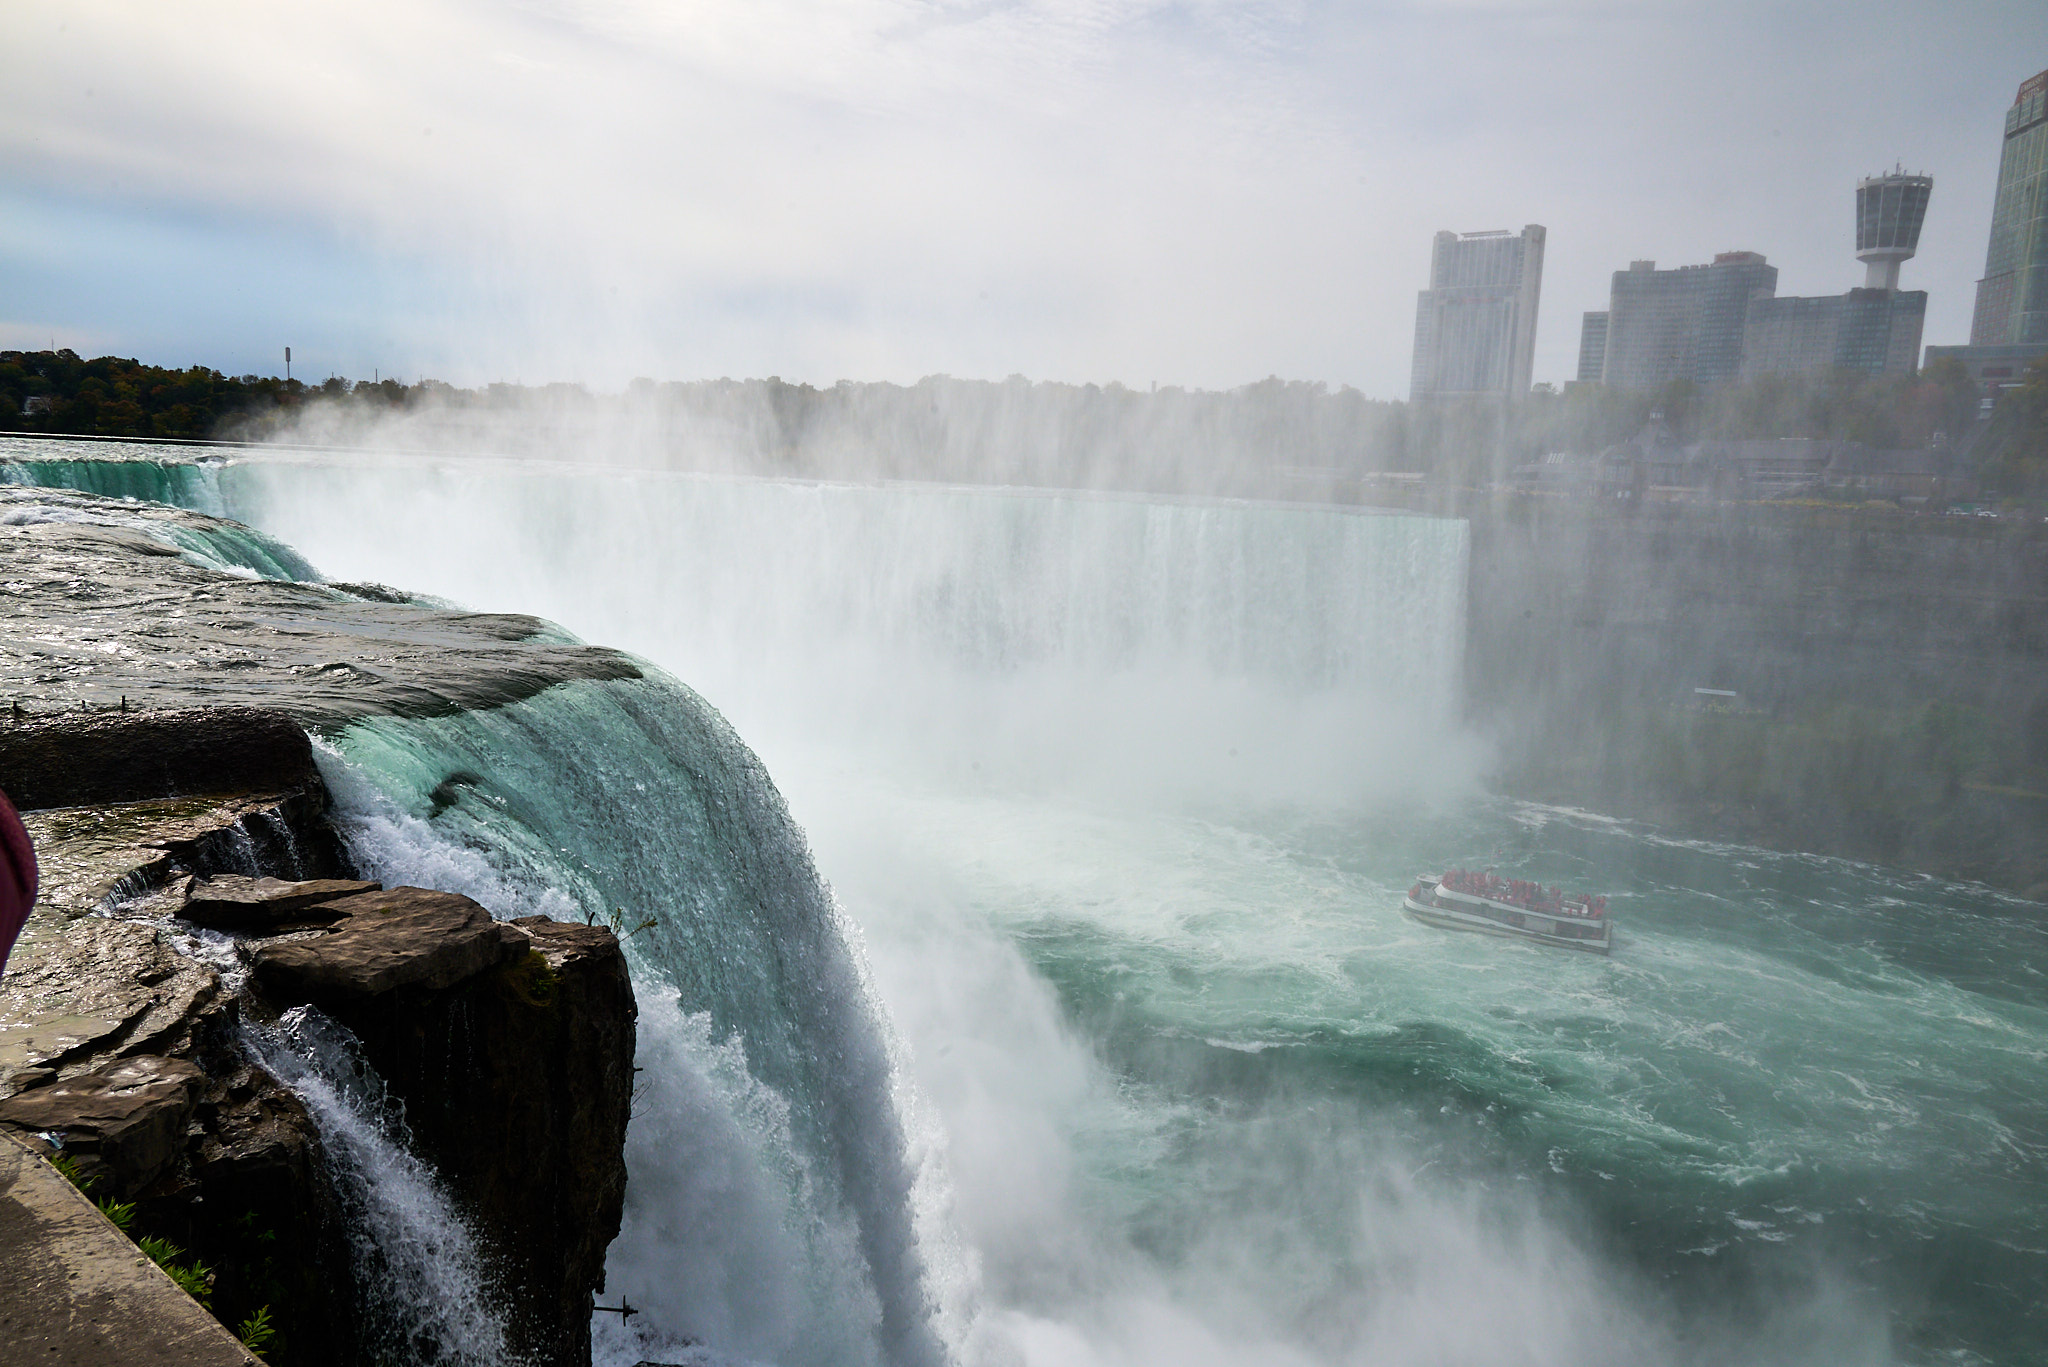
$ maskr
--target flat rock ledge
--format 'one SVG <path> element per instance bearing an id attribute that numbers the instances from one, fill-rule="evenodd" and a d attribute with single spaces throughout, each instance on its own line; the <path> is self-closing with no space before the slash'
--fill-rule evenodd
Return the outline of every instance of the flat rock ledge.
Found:
<path id="1" fill-rule="evenodd" d="M 331 927 L 302 938 L 249 945 L 245 953 L 264 992 L 279 1006 L 310 1002 L 330 1005 L 342 1000 L 377 996 L 403 988 L 437 991 L 450 988 L 481 972 L 529 953 L 531 937 L 516 926 L 497 922 L 478 903 L 457 894 L 405 887 L 368 891 L 306 906 L 301 914 L 332 918 Z"/>

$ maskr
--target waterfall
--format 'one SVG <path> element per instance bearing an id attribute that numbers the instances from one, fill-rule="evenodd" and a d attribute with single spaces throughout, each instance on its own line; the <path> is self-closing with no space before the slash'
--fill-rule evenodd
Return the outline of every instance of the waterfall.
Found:
<path id="1" fill-rule="evenodd" d="M 703 1360 L 696 1345 L 785 1367 L 924 1367 L 971 1357 L 977 1265 L 954 1245 L 943 1139 L 933 1139 L 859 941 L 757 753 L 820 788 L 813 751 L 852 746 L 859 764 L 908 757 L 975 784 L 1163 782 L 1177 798 L 1232 792 L 1273 799 L 1401 781 L 1424 761 L 1446 774 L 1462 644 L 1464 524 L 1342 510 L 923 487 L 871 488 L 524 467 L 232 463 L 193 487 L 337 578 L 379 580 L 484 608 L 542 612 L 589 639 L 633 648 L 686 678 L 566 684 L 506 707 L 428 719 L 367 718 L 319 740 L 345 843 L 363 876 L 465 892 L 498 914 L 605 920 L 622 933 L 643 1008 L 624 1229 L 609 1258 L 609 1288 L 643 1311 L 632 1326 L 597 1325 L 619 1360 Z"/>
<path id="2" fill-rule="evenodd" d="M 360 1346 L 369 1360 L 432 1367 L 521 1367 L 506 1351 L 503 1323 L 478 1239 L 432 1169 L 411 1152 L 402 1113 L 348 1031 L 310 1006 L 288 1010 L 275 1025 L 243 1025 L 243 1045 L 306 1106 L 320 1133 L 327 1175 L 342 1213 L 359 1300 L 356 1318 Z"/>
<path id="3" fill-rule="evenodd" d="M 0 483 L 73 490 L 112 499 L 131 499 L 176 506 L 218 516 L 227 515 L 219 483 L 221 459 L 125 458 L 121 450 L 99 442 L 0 437 Z"/>
<path id="4" fill-rule="evenodd" d="M 1238 796 L 1278 802 L 1391 792 L 1426 764 L 1451 788 L 1476 767 L 1455 725 L 1461 686 L 1467 529 L 1463 522 L 1354 509 L 925 486 L 875 487 L 594 470 L 504 462 L 343 464 L 247 459 L 221 471 L 221 493 L 235 515 L 294 546 L 333 578 L 390 581 L 481 609 L 536 612 L 591 640 L 635 651 L 682 677 L 726 715 L 779 776 L 831 749 L 991 782 L 1092 786 L 1118 797 Z"/>
<path id="5" fill-rule="evenodd" d="M 616 1275 L 655 1325 L 784 1363 L 925 1367 L 947 1358 L 934 1327 L 916 1185 L 897 1105 L 895 1059 L 847 927 L 765 771 L 719 716 L 685 687 L 658 674 L 626 684 L 567 684 L 510 707 L 423 720 L 369 719 L 324 743 L 321 766 L 338 801 L 344 839 L 364 876 L 468 892 L 503 917 L 533 913 L 611 921 L 625 937 L 643 1010 L 640 1061 L 649 1070 L 635 1104 L 625 1246 L 636 1254 Z"/>

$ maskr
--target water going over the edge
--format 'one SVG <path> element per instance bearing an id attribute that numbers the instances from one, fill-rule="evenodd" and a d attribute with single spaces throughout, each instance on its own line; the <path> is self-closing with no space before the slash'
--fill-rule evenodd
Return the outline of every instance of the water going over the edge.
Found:
<path id="1" fill-rule="evenodd" d="M 670 667 L 735 723 L 789 803 L 710 710 L 668 680 L 568 686 L 487 715 L 358 725 L 326 742 L 356 851 L 376 874 L 468 890 L 505 913 L 610 914 L 629 932 L 644 1007 L 626 1228 L 611 1254 L 612 1285 L 647 1314 L 597 1329 L 609 1361 L 887 1363 L 929 1354 L 977 1364 L 2030 1363 L 2048 1355 L 2048 932 L 2028 903 L 1862 864 L 1660 838 L 1605 819 L 1489 799 L 1476 783 L 1482 750 L 1455 725 L 1463 530 L 1455 524 L 1310 510 L 719 482 L 504 468 L 248 463 L 216 471 L 208 491 L 337 578 L 382 580 L 487 608 L 537 611 Z M 1398 916 L 1398 893 L 1414 874 L 1460 861 L 1609 892 L 1621 919 L 1612 960 L 1430 931 Z"/>
<path id="2" fill-rule="evenodd" d="M 486 1260 L 471 1228 L 432 1170 L 412 1153 L 400 1106 L 390 1099 L 350 1032 L 310 1006 L 288 1010 L 275 1025 L 242 1027 L 245 1044 L 275 1076 L 297 1094 L 318 1126 L 361 1297 L 354 1326 L 360 1347 L 376 1362 L 420 1362 L 442 1367 L 520 1367 L 506 1353 L 501 1305 L 497 1304 Z"/>

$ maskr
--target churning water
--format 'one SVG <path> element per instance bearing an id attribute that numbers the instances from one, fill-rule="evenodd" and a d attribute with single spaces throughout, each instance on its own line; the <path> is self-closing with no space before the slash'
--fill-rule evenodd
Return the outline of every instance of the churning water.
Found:
<path id="1" fill-rule="evenodd" d="M 215 471 L 209 493 L 337 578 L 384 580 L 485 608 L 535 611 L 664 664 L 718 709 L 668 679 L 567 686 L 487 715 L 357 725 L 326 742 L 357 854 L 376 874 L 468 890 L 503 914 L 612 915 L 630 932 L 644 1014 L 626 1229 L 611 1253 L 612 1287 L 647 1313 L 597 1330 L 610 1361 L 1065 1364 L 2029 1363 L 2048 1356 L 2048 941 L 2035 908 L 1990 893 L 1835 860 L 1663 839 L 1601 818 L 1490 799 L 1475 782 L 1483 754 L 1456 726 L 1464 535 L 1459 524 L 1299 509 L 631 477 L 517 468 L 246 464 Z M 1395 909 L 1414 873 L 1474 863 L 1610 893 L 1620 921 L 1611 961 L 1423 929 Z"/>

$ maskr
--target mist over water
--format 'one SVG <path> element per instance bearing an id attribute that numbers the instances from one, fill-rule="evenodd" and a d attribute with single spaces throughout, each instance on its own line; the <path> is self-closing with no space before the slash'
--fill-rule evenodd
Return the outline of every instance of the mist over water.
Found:
<path id="1" fill-rule="evenodd" d="M 684 1011 L 645 988 L 627 1228 L 612 1253 L 612 1286 L 648 1314 L 597 1329 L 607 1362 L 893 1362 L 876 1293 L 926 1303 L 942 1354 L 970 1364 L 2029 1363 L 2045 1351 L 2048 934 L 2019 902 L 1848 862 L 1657 838 L 1612 821 L 1486 797 L 1483 749 L 1456 725 L 1464 528 L 1452 523 L 1283 508 L 453 467 L 246 462 L 219 472 L 226 507 L 300 550 L 325 573 L 549 615 L 586 638 L 635 648 L 702 690 L 765 761 L 834 896 L 882 1021 L 919 1266 L 914 1289 L 877 1280 L 844 1196 L 867 1179 L 820 1172 L 802 1137 L 816 1079 L 764 1062 L 756 1025 Z M 480 720 L 351 732 L 334 773 L 375 871 L 467 889 L 503 911 L 577 915 L 687 841 L 656 804 L 655 724 L 617 719 L 635 685 L 561 691 Z M 1429 930 L 1397 914 L 1411 876 L 1458 862 L 1609 892 L 1620 921 L 1611 961 Z M 497 776 L 437 814 L 425 795 L 456 762 Z M 519 811 L 521 796 L 547 793 L 562 811 Z"/>
<path id="2" fill-rule="evenodd" d="M 239 514 L 296 547 L 333 579 L 387 579 L 483 609 L 519 603 L 592 639 L 638 651 L 685 678 L 730 718 L 781 781 L 822 753 L 852 747 L 864 764 L 920 765 L 964 782 L 1001 782 L 1167 800 L 1217 791 L 1264 801 L 1324 801 L 1399 787 L 1395 771 L 1429 758 L 1445 791 L 1472 783 L 1479 751 L 1451 728 L 1463 634 L 1464 524 L 1330 509 L 919 486 L 863 486 L 582 471 L 509 463 L 336 465 L 243 462 L 222 472 L 223 494 Z"/>

